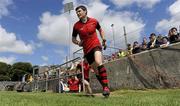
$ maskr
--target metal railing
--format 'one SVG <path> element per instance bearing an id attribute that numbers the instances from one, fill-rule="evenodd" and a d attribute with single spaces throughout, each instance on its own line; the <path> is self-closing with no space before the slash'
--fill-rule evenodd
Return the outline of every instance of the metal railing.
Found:
<path id="1" fill-rule="evenodd" d="M 72 66 L 68 67 L 67 68 L 67 64 L 75 65 L 73 64 L 78 61 L 80 61 L 83 65 L 83 58 L 79 57 L 78 57 L 74 59 L 73 59 L 59 65 L 55 65 L 53 66 L 53 70 L 55 70 L 57 74 L 53 77 L 55 78 L 50 78 L 53 76 L 49 77 L 51 76 L 47 76 L 44 78 L 39 78 L 38 79 L 39 75 L 36 75 L 33 69 L 33 74 L 34 72 L 33 76 L 34 80 L 32 83 L 33 83 L 33 90 L 37 91 L 40 90 L 38 91 L 42 90 L 45 91 L 52 90 L 58 92 L 61 92 L 61 87 L 60 89 L 61 85 L 63 79 L 66 83 L 67 82 L 67 78 L 71 77 L 72 76 L 76 76 L 77 74 L 78 73 L 69 74 L 71 75 L 67 74 L 70 70 Z M 84 80 L 84 72 L 83 67 L 81 67 L 82 69 L 82 80 Z M 82 81 L 83 85 L 83 92 L 85 92 L 85 88 L 84 81 Z M 50 71 L 51 69 L 48 70 L 48 71 L 44 71 L 46 72 Z M 58 87 L 58 91 L 57 91 L 57 87 Z M 63 73 L 65 74 L 62 74 Z"/>

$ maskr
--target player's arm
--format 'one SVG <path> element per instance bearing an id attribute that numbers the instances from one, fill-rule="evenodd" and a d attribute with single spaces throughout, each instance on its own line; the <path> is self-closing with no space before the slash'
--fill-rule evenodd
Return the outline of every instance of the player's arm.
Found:
<path id="1" fill-rule="evenodd" d="M 77 40 L 76 37 L 72 37 L 72 42 L 77 45 L 81 44 L 79 43 L 81 42 Z"/>
<path id="2" fill-rule="evenodd" d="M 98 21 L 97 24 L 97 26 L 96 27 L 100 34 L 102 40 L 102 44 L 104 47 L 104 51 L 106 48 L 106 43 L 105 34 L 100 25 Z"/>
<path id="3" fill-rule="evenodd" d="M 72 36 L 72 42 L 77 45 L 81 46 L 82 44 L 82 42 L 78 41 L 77 38 L 78 32 L 75 28 L 74 26 Z"/>

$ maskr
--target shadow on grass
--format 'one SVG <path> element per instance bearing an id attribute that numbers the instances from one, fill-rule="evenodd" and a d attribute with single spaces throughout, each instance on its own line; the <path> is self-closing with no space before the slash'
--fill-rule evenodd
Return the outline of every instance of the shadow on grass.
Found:
<path id="1" fill-rule="evenodd" d="M 74 94 L 73 96 L 79 97 L 83 97 L 94 98 L 96 96 L 92 94 Z"/>

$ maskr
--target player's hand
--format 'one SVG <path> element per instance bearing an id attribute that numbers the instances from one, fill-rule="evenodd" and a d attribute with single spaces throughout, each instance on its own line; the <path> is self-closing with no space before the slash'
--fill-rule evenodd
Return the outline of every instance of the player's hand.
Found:
<path id="1" fill-rule="evenodd" d="M 83 43 L 83 41 L 81 41 L 77 44 L 81 47 L 82 47 Z"/>
<path id="2" fill-rule="evenodd" d="M 106 39 L 103 39 L 102 44 L 104 50 L 106 50 L 107 46 L 106 43 Z"/>

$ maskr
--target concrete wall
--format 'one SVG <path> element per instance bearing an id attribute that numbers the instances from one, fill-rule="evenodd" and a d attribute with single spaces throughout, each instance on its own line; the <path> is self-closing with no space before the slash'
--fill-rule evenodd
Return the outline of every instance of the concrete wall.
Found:
<path id="1" fill-rule="evenodd" d="M 7 86 L 9 86 L 9 85 L 14 87 L 14 90 L 19 82 L 5 81 L 0 81 L 0 91 L 2 91 L 7 90 Z"/>
<path id="2" fill-rule="evenodd" d="M 180 88 L 180 43 L 176 44 L 175 44 L 163 49 L 159 48 L 151 50 L 146 51 L 138 54 L 133 55 L 129 57 L 125 57 L 105 64 L 105 66 L 107 69 L 108 74 L 108 78 L 110 82 L 110 86 L 111 90 L 114 90 L 122 88 L 135 89 L 156 88 Z M 102 88 L 94 75 L 91 75 L 91 85 L 93 89 L 93 91 L 100 91 Z"/>
<path id="3" fill-rule="evenodd" d="M 110 82 L 110 86 L 111 90 L 122 89 L 120 88 L 131 89 L 139 89 L 154 88 L 158 89 L 159 88 L 180 88 L 180 43 L 176 44 L 175 44 L 163 49 L 160 48 L 143 52 L 138 54 L 132 55 L 130 57 L 126 57 L 109 62 L 104 65 L 107 69 L 108 74 L 108 78 Z M 97 92 L 102 90 L 102 88 L 100 84 L 97 80 L 95 76 L 91 74 L 91 76 L 90 80 L 91 86 L 94 92 Z M 56 90 L 56 89 L 58 82 L 57 80 L 51 80 L 53 81 L 48 81 L 47 88 L 49 90 L 57 91 Z M 5 86 L 9 84 L 9 82 L 0 82 L 0 90 L 6 89 L 5 88 Z M 45 82 L 39 82 L 38 87 L 42 90 L 46 88 L 46 86 Z"/>

